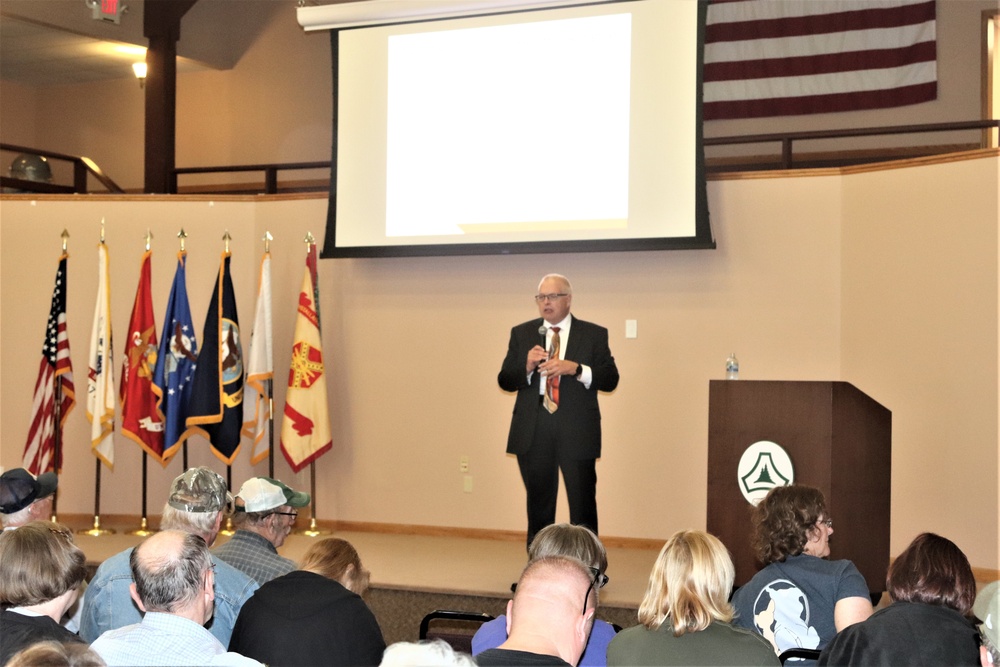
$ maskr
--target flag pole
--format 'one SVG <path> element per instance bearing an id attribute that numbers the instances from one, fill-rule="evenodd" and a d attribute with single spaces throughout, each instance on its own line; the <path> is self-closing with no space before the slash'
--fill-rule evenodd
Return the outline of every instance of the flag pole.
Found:
<path id="1" fill-rule="evenodd" d="M 92 527 L 88 529 L 77 530 L 77 534 L 97 537 L 115 534 L 115 530 L 101 527 L 100 514 L 101 470 L 101 459 L 95 456 L 95 484 L 94 515 Z M 100 241 L 103 245 L 105 241 L 104 220 L 102 217 L 102 224 Z"/>
<path id="2" fill-rule="evenodd" d="M 233 527 L 231 516 L 227 516 L 225 528 L 219 531 L 221 535 L 232 536 L 235 531 Z M 231 494 L 232 484 L 232 468 L 231 464 L 227 464 L 226 476 L 227 488 Z"/>
<path id="3" fill-rule="evenodd" d="M 95 457 L 95 497 L 94 518 L 92 528 L 88 529 L 79 530 L 78 534 L 96 537 L 113 534 L 115 534 L 115 530 L 107 528 L 102 528 L 100 520 L 100 508 L 99 504 L 101 485 L 101 460 Z"/>
<path id="4" fill-rule="evenodd" d="M 143 449 L 142 456 L 142 479 L 141 520 L 139 528 L 128 531 L 126 534 L 144 537 L 152 535 L 157 531 L 148 528 L 147 508 L 148 474 L 147 466 L 148 460 L 148 453 Z"/>
<path id="5" fill-rule="evenodd" d="M 53 461 L 56 472 L 61 474 L 62 462 L 62 383 L 55 375 L 54 387 L 53 423 L 54 427 L 53 438 Z M 58 522 L 57 514 L 58 494 L 58 487 L 53 494 L 52 510 L 50 520 L 54 523 Z M 61 235 L 62 243 L 62 254 L 67 256 L 69 234 L 65 227 Z"/>
<path id="6" fill-rule="evenodd" d="M 156 531 L 150 530 L 148 526 L 147 504 L 148 490 L 148 454 L 143 448 L 142 453 L 142 474 L 141 497 L 141 520 L 140 525 L 137 529 L 129 530 L 126 534 L 144 537 L 151 535 Z M 148 228 L 145 240 L 145 250 L 148 254 L 151 248 L 152 235 Z"/>
<path id="7" fill-rule="evenodd" d="M 316 499 L 316 484 L 315 461 L 310 463 L 310 480 L 311 502 L 311 515 L 309 528 L 295 532 L 297 534 L 309 537 L 316 537 L 333 534 L 330 529 L 319 527 L 316 520 L 316 511 L 317 506 Z"/>
<path id="8" fill-rule="evenodd" d="M 315 537 L 332 534 L 331 530 L 319 527 L 316 520 L 317 507 L 316 496 L 316 486 L 315 459 L 310 464 L 311 515 L 309 528 L 297 531 L 295 533 L 309 537 Z M 305 239 L 307 260 L 307 268 L 309 265 L 309 260 L 312 256 L 315 239 L 311 232 L 307 232 Z M 316 312 L 317 330 L 319 321 L 319 305 L 318 300 L 314 305 Z M 312 280 L 314 295 L 315 297 L 316 283 L 316 276 L 314 273 Z M 286 396 L 286 407 L 287 405 L 287 394 Z"/>
<path id="9" fill-rule="evenodd" d="M 268 419 L 269 427 L 268 431 L 269 447 L 268 451 L 269 465 L 269 477 L 274 478 L 274 428 L 273 405 L 273 379 L 266 379 L 265 386 L 267 394 L 268 406 Z"/>

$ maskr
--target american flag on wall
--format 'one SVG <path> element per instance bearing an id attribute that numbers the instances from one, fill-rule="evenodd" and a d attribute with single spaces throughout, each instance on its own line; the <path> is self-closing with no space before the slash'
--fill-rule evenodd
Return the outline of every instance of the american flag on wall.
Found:
<path id="1" fill-rule="evenodd" d="M 714 0 L 708 8 L 705 37 L 703 101 L 703 120 L 729 119 L 849 111 L 903 106 L 936 99 L 936 0 Z"/>
<path id="2" fill-rule="evenodd" d="M 23 467 L 35 475 L 51 471 L 59 472 L 61 468 L 61 452 L 56 444 L 56 432 L 61 435 L 62 427 L 69 413 L 75 405 L 75 391 L 73 383 L 69 344 L 66 328 L 66 280 L 68 255 L 64 254 L 60 257 L 53 291 L 38 375 L 33 394 L 31 421 L 23 458 Z M 56 420 L 56 392 L 57 382 L 61 393 L 58 424 Z"/>

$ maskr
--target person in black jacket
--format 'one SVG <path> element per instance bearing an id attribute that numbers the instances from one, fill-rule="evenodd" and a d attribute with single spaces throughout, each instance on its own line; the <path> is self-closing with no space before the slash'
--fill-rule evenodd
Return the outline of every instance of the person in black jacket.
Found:
<path id="1" fill-rule="evenodd" d="M 368 587 L 369 573 L 362 565 L 356 549 L 348 542 L 337 538 L 328 538 L 315 543 L 305 554 L 300 569 L 277 578 L 261 586 L 244 605 L 235 624 L 229 650 L 255 659 L 272 667 L 326 665 L 331 667 L 379 665 L 386 646 L 376 618 L 360 596 Z"/>
<path id="2" fill-rule="evenodd" d="M 613 391 L 619 383 L 619 373 L 609 348 L 607 328 L 571 316 L 572 287 L 565 276 L 550 274 L 541 279 L 535 299 L 541 317 L 521 324 L 512 329 L 507 353 L 498 376 L 499 387 L 505 391 L 517 392 L 507 443 L 507 453 L 515 454 L 526 490 L 528 521 L 527 542 L 529 546 L 539 530 L 554 522 L 560 469 L 564 479 L 572 524 L 586 526 L 598 535 L 598 520 L 596 502 L 596 460 L 601 454 L 601 419 L 597 391 Z"/>
<path id="3" fill-rule="evenodd" d="M 869 666 L 978 665 L 980 661 L 978 632 L 971 620 L 976 593 L 976 581 L 967 557 L 952 541 L 932 533 L 922 533 L 890 564 L 886 584 L 892 604 L 876 612 L 867 620 L 844 629 L 825 648 L 819 658 L 819 665 Z"/>

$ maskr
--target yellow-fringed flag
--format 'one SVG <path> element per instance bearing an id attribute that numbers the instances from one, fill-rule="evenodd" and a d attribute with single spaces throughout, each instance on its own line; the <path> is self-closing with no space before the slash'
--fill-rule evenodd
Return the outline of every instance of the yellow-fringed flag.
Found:
<path id="1" fill-rule="evenodd" d="M 245 382 L 243 434 L 252 439 L 251 463 L 255 464 L 268 457 L 270 446 L 270 418 L 271 414 L 269 397 L 266 387 L 266 382 L 273 379 L 270 254 L 266 251 L 261 259 L 259 286 L 259 291 L 250 342 Z"/>
<path id="2" fill-rule="evenodd" d="M 230 254 L 227 250 L 223 255 L 203 331 L 202 344 L 193 378 L 193 385 L 186 423 L 189 431 L 200 433 L 210 441 L 213 453 L 227 465 L 231 465 L 239 452 L 243 412 L 244 366 L 235 295 L 230 272 Z"/>
<path id="3" fill-rule="evenodd" d="M 151 251 L 147 250 L 141 259 L 140 278 L 130 319 L 126 349 L 122 365 L 122 376 L 120 392 L 122 433 L 165 466 L 163 422 L 157 410 L 157 398 L 153 391 L 153 377 L 157 359 L 158 347 L 151 292 Z"/>
<path id="4" fill-rule="evenodd" d="M 281 434 L 281 448 L 293 471 L 297 472 L 318 458 L 332 447 L 332 442 L 321 339 L 315 245 L 310 245 L 301 289 L 298 301 L 298 311 Z"/>
<path id="5" fill-rule="evenodd" d="M 91 445 L 93 453 L 106 465 L 113 470 L 114 458 L 113 435 L 116 400 L 114 388 L 112 331 L 111 327 L 110 308 L 109 258 L 106 244 L 102 241 L 99 245 L 99 275 L 98 292 L 90 340 L 88 374 L 87 416 L 91 424 Z"/>

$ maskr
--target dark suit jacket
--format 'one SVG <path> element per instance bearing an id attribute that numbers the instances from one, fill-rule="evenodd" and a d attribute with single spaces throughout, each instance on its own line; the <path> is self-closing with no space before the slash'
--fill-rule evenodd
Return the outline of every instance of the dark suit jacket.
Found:
<path id="1" fill-rule="evenodd" d="M 564 359 L 590 366 L 592 370 L 592 381 L 589 390 L 573 376 L 563 376 L 560 382 L 560 399 L 557 414 L 562 435 L 572 441 L 580 459 L 598 458 L 601 454 L 601 418 L 597 395 L 597 391 L 613 391 L 619 383 L 619 373 L 609 348 L 607 328 L 572 317 L 568 343 Z M 532 374 L 530 386 L 527 379 L 526 366 L 528 351 L 536 345 L 544 345 L 544 341 L 538 330 L 543 323 L 542 318 L 537 318 L 512 328 L 508 350 L 498 377 L 499 386 L 506 391 L 517 392 L 507 444 L 507 453 L 524 454 L 529 448 L 533 438 L 539 407 L 539 384 L 542 375 L 537 372 Z"/>

